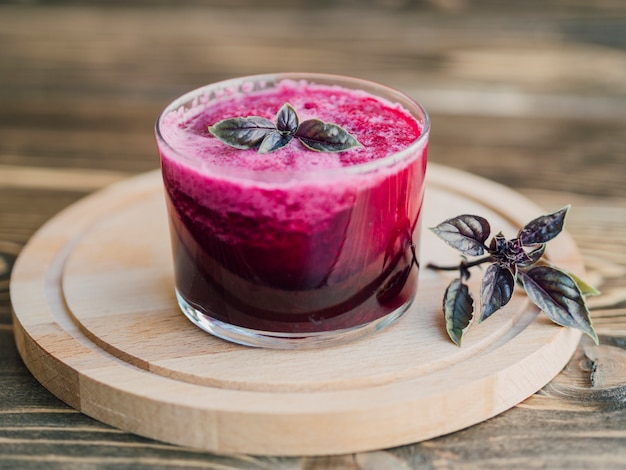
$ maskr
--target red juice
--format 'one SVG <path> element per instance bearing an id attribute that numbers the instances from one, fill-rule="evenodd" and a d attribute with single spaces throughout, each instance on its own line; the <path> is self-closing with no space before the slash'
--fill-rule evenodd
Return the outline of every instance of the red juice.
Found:
<path id="1" fill-rule="evenodd" d="M 303 338 L 336 331 L 355 330 L 406 309 L 416 293 L 418 268 L 417 254 L 429 124 L 422 109 L 398 93 L 414 109 L 410 111 L 393 100 L 397 92 L 370 83 L 338 77 L 309 76 L 309 80 L 291 76 L 253 77 L 209 86 L 183 97 L 164 111 L 156 127 L 170 223 L 175 266 L 176 288 L 183 311 L 200 327 L 224 337 L 224 328 L 266 337 Z M 261 116 L 275 121 L 276 113 L 285 102 L 291 104 L 302 120 L 314 118 L 339 125 L 356 137 L 363 146 L 340 152 L 315 152 L 304 147 L 297 139 L 275 152 L 260 155 L 255 149 L 241 150 L 226 145 L 209 133 L 208 127 L 221 120 L 236 117 Z M 379 98 L 366 88 L 387 90 L 391 97 Z"/>

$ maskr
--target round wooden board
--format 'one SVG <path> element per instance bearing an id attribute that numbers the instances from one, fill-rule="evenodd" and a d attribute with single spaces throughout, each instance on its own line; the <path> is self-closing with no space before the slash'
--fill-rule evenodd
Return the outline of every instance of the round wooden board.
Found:
<path id="1" fill-rule="evenodd" d="M 503 311 L 471 329 L 459 348 L 447 337 L 440 304 L 451 275 L 422 269 L 418 297 L 406 314 L 391 327 L 351 344 L 314 350 L 265 350 L 234 345 L 210 336 L 191 324 L 178 309 L 174 295 L 170 245 L 160 174 L 154 171 L 115 185 L 79 201 L 46 224 L 25 247 L 14 268 L 11 286 L 16 342 L 22 358 L 35 377 L 54 394 L 79 411 L 121 429 L 163 441 L 218 452 L 275 455 L 322 455 L 365 451 L 415 442 L 455 431 L 490 418 L 524 400 L 551 380 L 571 358 L 581 333 L 552 324 L 519 293 Z M 544 212 L 518 194 L 502 186 L 459 171 L 431 164 L 428 171 L 424 227 L 431 226 L 460 213 L 474 213 L 490 219 L 492 229 L 513 236 L 521 226 Z M 550 244 L 547 254 L 554 263 L 582 275 L 583 263 L 572 239 L 565 232 Z M 458 254 L 425 229 L 422 237 L 421 262 L 458 263 Z M 480 275 L 472 278 L 472 290 L 477 296 Z"/>

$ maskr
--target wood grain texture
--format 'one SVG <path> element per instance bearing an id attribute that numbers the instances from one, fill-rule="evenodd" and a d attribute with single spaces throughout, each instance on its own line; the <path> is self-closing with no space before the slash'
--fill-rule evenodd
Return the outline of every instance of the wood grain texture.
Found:
<path id="1" fill-rule="evenodd" d="M 477 0 L 395 0 L 292 2 L 209 1 L 176 3 L 147 0 L 131 4 L 39 2 L 0 4 L 0 382 L 0 468 L 20 469 L 93 468 L 290 468 L 624 468 L 626 460 L 626 403 L 623 375 L 626 345 L 626 264 L 623 241 L 626 237 L 626 207 L 623 178 L 626 173 L 625 87 L 626 9 L 623 1 L 535 0 L 499 3 Z M 418 444 L 383 451 L 331 457 L 270 459 L 244 456 L 220 456 L 157 443 L 114 430 L 68 408 L 43 389 L 27 371 L 16 353 L 10 314 L 9 276 L 14 259 L 38 227 L 65 207 L 109 181 L 156 168 L 158 161 L 151 131 L 158 112 L 178 94 L 205 83 L 242 74 L 294 69 L 357 75 L 399 87 L 425 102 L 433 120 L 430 160 L 463 169 L 509 185 L 550 211 L 572 202 L 567 227 L 583 254 L 589 277 L 604 293 L 590 304 L 602 344 L 598 347 L 583 343 L 567 368 L 540 392 L 508 412 L 467 430 Z"/>

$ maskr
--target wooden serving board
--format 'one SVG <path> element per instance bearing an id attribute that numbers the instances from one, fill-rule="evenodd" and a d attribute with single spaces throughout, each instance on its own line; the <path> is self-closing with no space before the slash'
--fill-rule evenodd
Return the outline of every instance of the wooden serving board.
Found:
<path id="1" fill-rule="evenodd" d="M 159 172 L 152 172 L 115 185 L 79 201 L 46 224 L 26 246 L 15 265 L 11 285 L 16 343 L 22 358 L 35 377 L 56 396 L 83 413 L 121 429 L 163 441 L 217 452 L 277 455 L 312 455 L 356 452 L 401 445 L 449 433 L 480 422 L 510 408 L 540 389 L 560 371 L 574 352 L 581 333 L 552 324 L 519 293 L 503 311 L 471 329 L 459 348 L 448 339 L 440 304 L 451 275 L 422 269 L 417 300 L 400 320 L 383 331 L 347 345 L 311 350 L 267 350 L 238 346 L 213 337 L 191 324 L 178 309 L 175 298 L 168 228 Z M 507 237 L 544 211 L 505 187 L 462 172 L 431 164 L 429 168 L 424 224 L 426 228 L 461 213 L 476 213 L 490 220 L 494 233 L 502 229 Z M 565 232 L 549 245 L 548 257 L 560 266 L 582 275 L 583 263 L 572 239 Z M 458 253 L 424 229 L 420 262 L 459 263 Z M 477 298 L 480 274 L 475 273 L 472 289 Z"/>

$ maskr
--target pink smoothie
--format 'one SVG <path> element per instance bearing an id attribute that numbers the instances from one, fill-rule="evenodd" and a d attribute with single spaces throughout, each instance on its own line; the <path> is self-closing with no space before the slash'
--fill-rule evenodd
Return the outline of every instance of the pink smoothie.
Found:
<path id="1" fill-rule="evenodd" d="M 417 282 L 416 253 L 426 162 L 427 135 L 420 139 L 424 129 L 406 109 L 361 91 L 285 80 L 276 87 L 246 92 L 226 91 L 218 97 L 202 95 L 190 106 L 163 115 L 158 123 L 159 147 L 171 226 L 177 290 L 186 302 L 210 318 L 248 329 L 285 333 L 306 333 L 356 327 L 384 316 L 406 304 L 414 297 Z M 208 127 L 225 118 L 259 116 L 273 120 L 282 104 L 289 103 L 297 110 L 301 122 L 312 117 L 343 126 L 364 146 L 339 153 L 320 153 L 307 149 L 295 139 L 281 150 L 267 154 L 231 148 L 208 133 Z"/>

